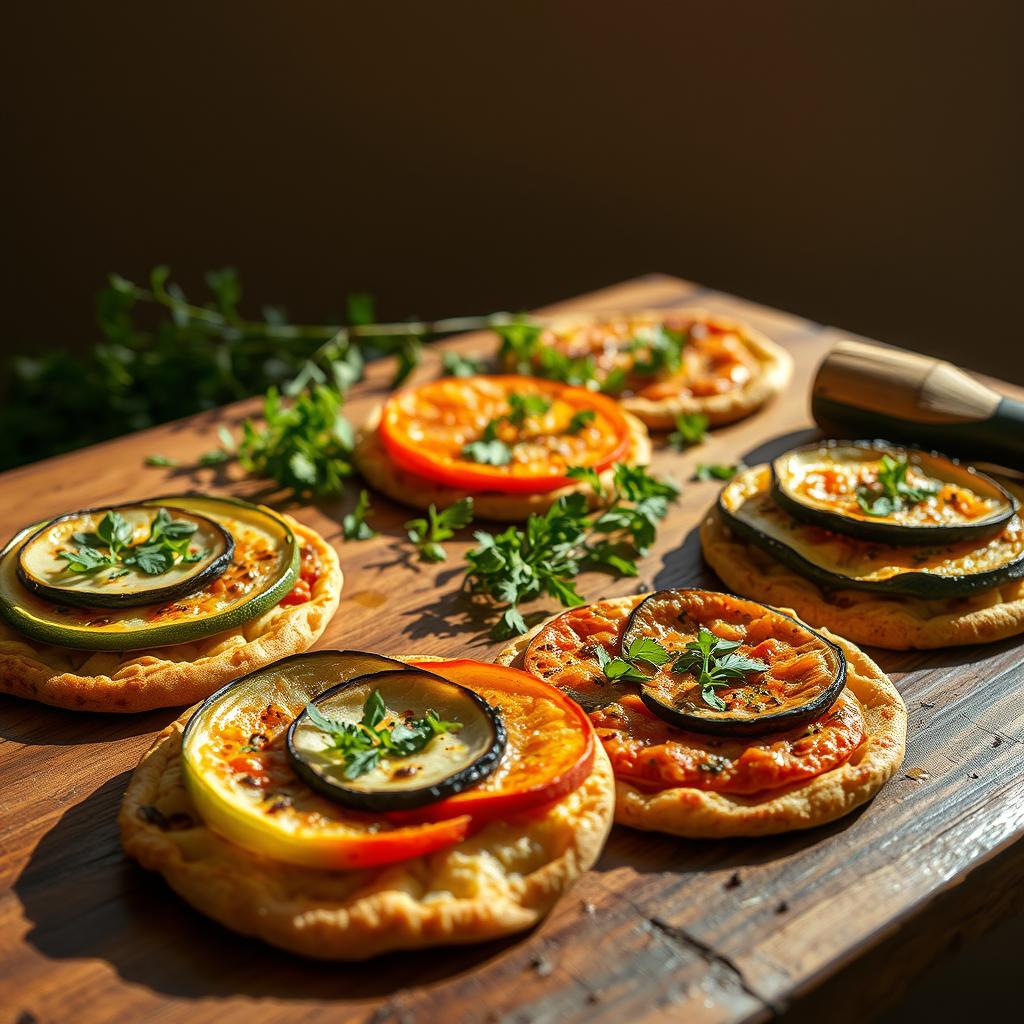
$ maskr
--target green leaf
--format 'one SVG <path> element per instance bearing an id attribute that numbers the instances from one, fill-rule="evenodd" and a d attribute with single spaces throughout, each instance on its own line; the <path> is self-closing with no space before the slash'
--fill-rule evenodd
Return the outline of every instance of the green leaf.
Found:
<path id="1" fill-rule="evenodd" d="M 219 465 L 231 461 L 232 455 L 228 452 L 221 449 L 213 449 L 200 455 L 197 461 L 200 466 L 206 467 Z"/>
<path id="2" fill-rule="evenodd" d="M 668 435 L 668 442 L 678 450 L 701 443 L 706 440 L 709 421 L 708 417 L 700 413 L 685 413 L 677 416 L 675 420 L 675 431 Z"/>
<path id="3" fill-rule="evenodd" d="M 178 459 L 158 454 L 148 455 L 144 460 L 144 465 L 152 467 L 177 467 L 180 463 Z"/>
<path id="4" fill-rule="evenodd" d="M 729 481 L 739 472 L 745 468 L 742 463 L 734 464 L 720 464 L 698 463 L 693 479 L 700 481 L 716 480 L 721 481 Z"/>
<path id="5" fill-rule="evenodd" d="M 583 467 L 575 466 L 569 467 L 566 471 L 566 476 L 570 478 L 579 480 L 589 485 L 596 495 L 603 498 L 604 490 L 600 475 L 594 467 Z"/>
<path id="6" fill-rule="evenodd" d="M 100 538 L 115 554 L 122 547 L 130 542 L 133 536 L 133 529 L 130 523 L 118 512 L 110 509 L 104 516 L 97 527 L 97 533 Z"/>
<path id="7" fill-rule="evenodd" d="M 454 351 L 446 351 L 442 357 L 442 366 L 444 373 L 454 377 L 465 378 L 478 375 L 484 372 L 484 367 L 481 361 L 458 353 Z"/>
<path id="8" fill-rule="evenodd" d="M 366 489 L 362 489 L 355 507 L 352 512 L 345 515 L 342 520 L 342 532 L 345 540 L 363 540 L 370 539 L 378 534 L 365 521 L 367 514 L 371 511 L 370 496 Z"/>
<path id="9" fill-rule="evenodd" d="M 421 560 L 427 562 L 440 562 L 446 560 L 447 556 L 441 542 L 454 536 L 455 531 L 468 525 L 473 516 L 473 499 L 466 496 L 440 512 L 434 504 L 428 508 L 428 519 L 418 518 L 407 521 L 404 525 L 409 539 L 417 548 Z"/>
<path id="10" fill-rule="evenodd" d="M 173 557 L 170 551 L 162 544 L 144 544 L 134 549 L 133 555 L 126 561 L 137 566 L 142 572 L 151 575 L 159 575 L 170 569 L 173 563 Z"/>
<path id="11" fill-rule="evenodd" d="M 462 458 L 481 464 L 500 466 L 508 465 L 512 460 L 512 449 L 502 441 L 495 439 L 491 440 L 480 440 L 468 443 L 461 449 L 460 454 Z"/>
<path id="12" fill-rule="evenodd" d="M 639 636 L 632 639 L 625 653 L 628 661 L 644 661 L 655 667 L 660 667 L 668 662 L 672 656 L 668 650 L 656 640 L 650 637 Z"/>
<path id="13" fill-rule="evenodd" d="M 387 715 L 386 705 L 378 689 L 374 689 L 369 696 L 364 704 L 361 724 L 369 728 L 375 728 Z"/>
<path id="14" fill-rule="evenodd" d="M 579 433 L 588 426 L 593 423 L 596 418 L 596 411 L 592 409 L 582 409 L 573 414 L 565 431 L 567 434 L 574 435 Z"/>

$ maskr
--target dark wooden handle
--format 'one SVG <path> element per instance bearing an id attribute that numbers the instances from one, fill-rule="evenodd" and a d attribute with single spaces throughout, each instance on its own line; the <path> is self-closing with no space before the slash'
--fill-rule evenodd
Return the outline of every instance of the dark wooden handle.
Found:
<path id="1" fill-rule="evenodd" d="M 1004 397 L 948 362 L 859 342 L 842 342 L 831 351 L 820 366 L 812 388 L 811 413 L 821 429 L 830 436 L 851 439 L 882 439 L 934 449 L 953 455 L 999 463 L 1018 469 L 1024 468 L 1024 403 Z"/>

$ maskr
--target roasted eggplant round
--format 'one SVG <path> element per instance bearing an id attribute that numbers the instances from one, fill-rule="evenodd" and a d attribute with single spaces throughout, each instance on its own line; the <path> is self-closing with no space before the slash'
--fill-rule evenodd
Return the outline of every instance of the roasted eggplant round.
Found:
<path id="1" fill-rule="evenodd" d="M 817 720 L 833 706 L 846 684 L 846 661 L 841 649 L 819 633 L 783 613 L 753 601 L 699 589 L 673 589 L 653 593 L 634 608 L 622 633 L 621 650 L 639 650 L 642 640 L 653 641 L 670 656 L 657 655 L 654 670 L 640 685 L 640 697 L 648 709 L 664 720 L 684 730 L 714 735 L 753 736 L 792 730 Z"/>
<path id="2" fill-rule="evenodd" d="M 128 607 L 80 607 L 63 600 L 59 602 L 43 597 L 24 586 L 18 575 L 18 555 L 26 541 L 49 525 L 39 522 L 16 535 L 0 553 L 0 615 L 21 633 L 42 643 L 87 650 L 129 651 L 192 642 L 238 626 L 266 612 L 290 592 L 298 575 L 301 548 L 286 521 L 269 509 L 235 499 L 193 495 L 177 495 L 138 502 L 140 508 L 166 509 L 172 519 L 186 514 L 211 520 L 231 536 L 234 544 L 233 555 L 224 571 L 211 583 L 176 598 Z"/>
<path id="3" fill-rule="evenodd" d="M 826 441 L 796 448 L 776 458 L 772 464 L 772 497 L 785 511 L 799 521 L 860 538 L 898 545 L 947 543 L 990 536 L 1009 522 L 1018 509 L 1018 501 L 996 481 L 971 467 L 938 454 L 896 446 L 883 441 Z"/>
<path id="4" fill-rule="evenodd" d="M 289 657 L 232 681 L 201 704 L 187 724 L 182 739 L 182 774 L 188 792 L 203 822 L 226 839 L 261 856 L 309 868 L 347 870 L 398 861 L 430 853 L 459 841 L 467 834 L 471 820 L 466 814 L 408 828 L 382 821 L 379 816 L 356 815 L 323 798 L 293 773 L 285 749 L 287 728 L 324 689 L 368 673 L 405 672 L 408 666 L 392 659 L 359 651 L 322 651 Z"/>
<path id="5" fill-rule="evenodd" d="M 884 544 L 839 534 L 795 520 L 771 498 L 769 468 L 765 464 L 743 471 L 721 489 L 717 507 L 724 522 L 736 535 L 761 549 L 801 575 L 826 589 L 851 589 L 932 599 L 966 596 L 1024 577 L 1024 525 L 1016 513 L 997 534 L 977 540 L 914 546 Z"/>
<path id="6" fill-rule="evenodd" d="M 293 722 L 287 732 L 287 751 L 295 773 L 321 794 L 348 807 L 373 812 L 412 810 L 455 795 L 487 778 L 499 764 L 506 745 L 506 732 L 499 712 L 475 692 L 423 669 L 406 668 L 360 676 L 333 687 L 316 697 Z"/>
<path id="7" fill-rule="evenodd" d="M 229 531 L 208 517 L 182 509 L 140 504 L 128 504 L 74 512 L 59 517 L 32 534 L 18 549 L 17 577 L 28 590 L 53 603 L 92 608 L 120 608 L 164 602 L 198 591 L 220 576 L 231 563 L 235 543 Z"/>

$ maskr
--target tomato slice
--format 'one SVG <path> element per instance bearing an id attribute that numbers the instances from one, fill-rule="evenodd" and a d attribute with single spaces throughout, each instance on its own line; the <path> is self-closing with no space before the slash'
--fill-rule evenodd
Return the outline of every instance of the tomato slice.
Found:
<path id="1" fill-rule="evenodd" d="M 520 670 L 468 660 L 453 660 L 441 662 L 414 662 L 410 663 L 474 690 L 502 711 L 508 738 L 505 756 L 497 771 L 480 785 L 428 807 L 389 816 L 394 821 L 415 819 L 433 821 L 461 814 L 472 814 L 474 821 L 483 821 L 548 805 L 578 788 L 592 771 L 595 745 L 594 731 L 584 711 L 558 689 L 540 681 Z"/>
<path id="2" fill-rule="evenodd" d="M 446 485 L 475 492 L 534 493 L 557 489 L 573 482 L 565 475 L 568 467 L 588 467 L 602 471 L 629 454 L 630 427 L 616 402 L 604 395 L 552 381 L 511 375 L 446 378 L 396 393 L 384 405 L 379 428 L 380 440 L 390 459 L 402 469 Z M 496 440 L 511 448 L 511 461 L 502 466 L 477 462 L 463 454 L 464 446 L 482 440 L 490 423 Z M 539 397 L 550 403 L 546 410 L 516 422 L 508 420 L 514 397 Z"/>

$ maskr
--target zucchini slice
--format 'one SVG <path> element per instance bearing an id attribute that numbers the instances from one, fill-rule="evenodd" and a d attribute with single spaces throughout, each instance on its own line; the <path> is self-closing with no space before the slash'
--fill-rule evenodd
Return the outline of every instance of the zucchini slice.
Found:
<path id="1" fill-rule="evenodd" d="M 883 441 L 826 441 L 796 448 L 776 458 L 772 464 L 772 496 L 777 503 L 797 520 L 856 537 L 894 544 L 940 544 L 989 536 L 1006 525 L 1018 510 L 1018 501 L 996 481 L 973 468 L 938 454 L 900 447 Z"/>
<path id="2" fill-rule="evenodd" d="M 287 729 L 309 702 L 331 686 L 365 675 L 407 671 L 407 665 L 382 656 L 356 651 L 322 651 L 292 656 L 236 679 L 205 700 L 190 718 L 182 737 L 182 770 L 184 783 L 202 820 L 227 840 L 254 853 L 290 864 L 329 870 L 346 870 L 403 860 L 448 846 L 464 837 L 471 821 L 467 815 L 404 828 L 377 817 L 355 813 L 320 795 L 295 774 L 285 750 Z"/>
<path id="3" fill-rule="evenodd" d="M 772 499 L 769 466 L 763 465 L 743 471 L 721 489 L 717 507 L 726 525 L 736 534 L 825 589 L 843 588 L 932 599 L 958 597 L 981 591 L 1024 577 L 1024 525 L 1016 513 L 999 532 L 987 538 L 914 546 L 884 544 L 830 532 L 794 519 Z"/>
<path id="4" fill-rule="evenodd" d="M 438 802 L 481 782 L 497 768 L 506 746 L 506 732 L 498 711 L 475 692 L 422 669 L 406 668 L 361 676 L 328 689 L 308 705 L 287 730 L 287 750 L 293 768 L 308 784 L 328 798 L 349 807 L 374 812 L 409 810 Z"/>
<path id="5" fill-rule="evenodd" d="M 137 606 L 113 608 L 84 608 L 48 600 L 24 587 L 17 573 L 18 555 L 25 541 L 49 524 L 35 524 L 17 534 L 0 553 L 0 614 L 14 629 L 39 642 L 75 649 L 121 651 L 155 648 L 195 641 L 238 626 L 268 611 L 290 592 L 299 573 L 300 545 L 288 524 L 272 510 L 236 499 L 196 495 L 179 495 L 150 499 L 136 504 L 146 508 L 167 508 L 173 516 L 182 513 L 206 517 L 228 532 L 234 540 L 233 558 L 223 573 L 205 588 L 174 600 Z"/>
<path id="6" fill-rule="evenodd" d="M 92 608 L 119 608 L 164 602 L 198 591 L 224 573 L 234 555 L 234 539 L 224 527 L 205 516 L 174 508 L 173 514 L 164 506 L 129 504 L 70 513 L 57 518 L 31 535 L 18 550 L 17 577 L 27 589 L 51 603 Z M 177 549 L 163 549 L 152 541 L 169 530 Z M 122 532 L 122 542 L 109 537 L 110 528 Z M 115 556 L 108 540 L 119 546 Z M 147 555 L 147 547 L 157 549 Z"/>
<path id="7" fill-rule="evenodd" d="M 637 650 L 636 641 L 654 640 L 671 656 L 640 684 L 640 697 L 649 710 L 667 722 L 687 731 L 716 735 L 755 736 L 791 730 L 817 720 L 831 708 L 846 687 L 846 661 L 841 649 L 816 631 L 775 609 L 742 598 L 696 589 L 675 589 L 656 592 L 637 605 L 629 616 L 621 638 L 622 651 Z M 706 663 L 717 685 L 702 690 L 699 680 Z M 712 653 L 706 662 L 699 649 L 701 639 Z"/>

